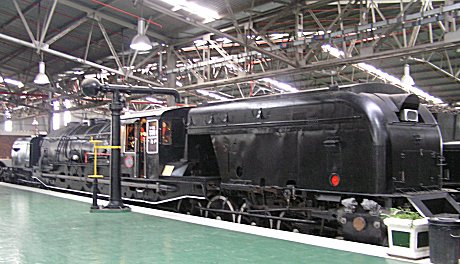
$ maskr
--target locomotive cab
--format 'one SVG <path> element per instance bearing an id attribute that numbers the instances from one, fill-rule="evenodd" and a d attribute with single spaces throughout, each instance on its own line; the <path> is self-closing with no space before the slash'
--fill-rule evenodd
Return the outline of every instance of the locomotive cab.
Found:
<path id="1" fill-rule="evenodd" d="M 184 157 L 185 135 L 185 119 L 188 112 L 188 108 L 175 108 L 173 109 L 163 109 L 139 113 L 127 114 L 122 117 L 122 173 L 124 177 L 147 178 L 158 178 L 162 173 L 166 164 L 179 160 Z"/>

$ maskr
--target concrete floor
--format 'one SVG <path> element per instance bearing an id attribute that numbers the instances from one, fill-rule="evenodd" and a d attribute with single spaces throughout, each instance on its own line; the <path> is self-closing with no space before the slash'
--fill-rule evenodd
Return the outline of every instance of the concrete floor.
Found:
<path id="1" fill-rule="evenodd" d="M 89 205 L 90 199 L 43 190 L 0 183 L 0 263 L 233 263 L 343 263 L 364 264 L 383 263 L 400 264 L 406 261 L 388 258 L 383 247 L 372 246 L 356 243 L 243 225 L 149 209 L 132 206 L 133 213 L 89 213 Z M 416 263 L 430 263 L 426 259 Z"/>

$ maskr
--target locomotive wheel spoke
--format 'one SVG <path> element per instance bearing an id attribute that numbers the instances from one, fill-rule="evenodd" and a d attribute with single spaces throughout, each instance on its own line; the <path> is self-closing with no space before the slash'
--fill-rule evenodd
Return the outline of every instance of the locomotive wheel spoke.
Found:
<path id="1" fill-rule="evenodd" d="M 252 216 L 238 215 L 237 219 L 237 223 L 250 225 L 255 226 L 260 226 L 264 227 L 273 228 L 273 219 L 269 219 L 261 218 L 256 216 Z M 248 207 L 246 203 L 242 203 L 244 204 L 240 207 L 240 212 L 246 212 L 248 211 Z M 272 215 L 268 212 L 264 215 L 270 216 Z"/>
<path id="2" fill-rule="evenodd" d="M 234 207 L 228 198 L 224 196 L 215 196 L 208 202 L 207 207 L 208 209 L 223 210 L 227 211 L 234 212 Z M 209 211 L 205 211 L 205 217 L 207 218 L 211 218 L 219 220 L 229 221 L 232 222 L 236 222 L 236 215 L 231 213 L 223 212 Z"/>

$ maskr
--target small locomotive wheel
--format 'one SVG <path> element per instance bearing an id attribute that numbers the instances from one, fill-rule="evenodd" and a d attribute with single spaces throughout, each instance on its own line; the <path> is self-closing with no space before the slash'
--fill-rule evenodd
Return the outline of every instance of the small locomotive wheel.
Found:
<path id="1" fill-rule="evenodd" d="M 208 209 L 223 210 L 231 212 L 235 212 L 234 207 L 228 198 L 224 196 L 214 196 L 208 203 L 207 206 Z M 223 220 L 232 222 L 236 222 L 236 215 L 234 214 L 223 212 L 209 211 L 205 211 L 205 214 L 204 214 L 206 218 L 213 218 L 219 220 Z"/>

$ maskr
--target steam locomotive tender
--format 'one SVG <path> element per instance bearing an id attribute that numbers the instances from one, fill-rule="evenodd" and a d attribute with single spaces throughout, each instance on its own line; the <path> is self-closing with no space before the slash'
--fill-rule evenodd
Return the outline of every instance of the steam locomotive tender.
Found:
<path id="1" fill-rule="evenodd" d="M 125 201 L 133 200 L 156 204 L 166 204 L 178 211 L 241 223 L 329 236 L 342 236 L 346 239 L 375 244 L 386 244 L 386 228 L 380 216 L 382 210 L 400 206 L 413 208 L 425 216 L 444 213 L 458 214 L 460 209 L 449 195 L 441 190 L 442 171 L 439 165 L 442 154 L 440 134 L 436 121 L 415 95 L 406 94 L 396 87 L 385 84 L 361 84 L 321 91 L 275 95 L 208 104 L 192 108 L 187 107 L 164 109 L 122 116 L 122 193 Z M 94 151 L 89 141 L 90 136 L 109 145 L 109 122 L 100 120 L 88 125 L 72 124 L 43 138 L 21 139 L 14 144 L 12 152 L 13 168 L 2 171 L 2 180 L 12 182 L 38 182 L 48 187 L 90 192 L 93 181 L 85 176 L 93 174 Z M 98 156 L 98 173 L 106 176 L 100 183 L 99 191 L 107 194 L 109 190 L 108 151 L 99 151 Z"/>

